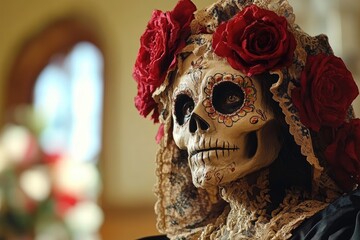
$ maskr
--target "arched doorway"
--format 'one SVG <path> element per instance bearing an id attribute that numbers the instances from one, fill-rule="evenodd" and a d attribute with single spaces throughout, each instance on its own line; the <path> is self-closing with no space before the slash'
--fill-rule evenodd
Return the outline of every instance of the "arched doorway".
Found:
<path id="1" fill-rule="evenodd" d="M 103 220 L 102 212 L 97 203 L 100 187 L 98 170 L 96 166 L 101 146 L 101 126 L 103 103 L 103 90 L 104 82 L 102 49 L 97 36 L 89 24 L 77 19 L 63 19 L 49 25 L 43 30 L 38 32 L 21 47 L 9 73 L 4 92 L 4 112 L 9 116 L 2 119 L 3 123 L 7 123 L 13 119 L 13 113 L 23 106 L 31 106 L 45 116 L 46 124 L 39 135 L 21 126 L 22 139 L 12 130 L 10 137 L 2 141 L 8 143 L 10 138 L 17 150 L 20 142 L 25 146 L 21 160 L 27 164 L 21 165 L 19 161 L 9 166 L 12 183 L 3 188 L 8 192 L 18 192 L 19 196 L 2 199 L 3 202 L 8 203 L 21 199 L 26 206 L 31 206 L 30 210 L 19 204 L 19 208 L 25 209 L 19 217 L 17 208 L 8 208 L 5 215 L 10 217 L 15 221 L 5 220 L 10 235 L 23 236 L 54 236 L 54 226 L 63 229 L 55 234 L 70 236 L 81 233 L 80 238 L 97 233 Z M 46 205 L 47 212 L 42 211 Z M 86 220 L 92 220 L 91 225 Z M 62 237 L 58 239 L 69 239 Z"/>
<path id="2" fill-rule="evenodd" d="M 66 151 L 78 158 L 85 160 L 95 159 L 99 154 L 101 142 L 101 123 L 103 103 L 103 88 L 104 84 L 103 77 L 103 56 L 100 42 L 97 34 L 88 23 L 77 19 L 63 19 L 51 24 L 42 31 L 33 37 L 21 48 L 10 72 L 6 85 L 4 109 L 5 114 L 10 114 L 20 105 L 32 105 L 46 116 L 48 123 L 42 137 L 45 149 L 49 151 Z M 9 120 L 5 118 L 3 122 Z"/>

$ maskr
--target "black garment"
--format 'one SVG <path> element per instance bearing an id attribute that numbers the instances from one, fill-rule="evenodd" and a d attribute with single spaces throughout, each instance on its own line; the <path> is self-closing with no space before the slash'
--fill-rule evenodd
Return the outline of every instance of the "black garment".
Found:
<path id="1" fill-rule="evenodd" d="M 358 190 L 339 198 L 323 210 L 303 222 L 298 228 L 293 231 L 293 236 L 291 240 L 356 240 L 360 240 L 360 190 Z"/>
<path id="2" fill-rule="evenodd" d="M 168 240 L 170 239 L 165 236 L 167 235 L 159 235 L 155 236 L 151 236 L 138 239 L 139 240 Z"/>

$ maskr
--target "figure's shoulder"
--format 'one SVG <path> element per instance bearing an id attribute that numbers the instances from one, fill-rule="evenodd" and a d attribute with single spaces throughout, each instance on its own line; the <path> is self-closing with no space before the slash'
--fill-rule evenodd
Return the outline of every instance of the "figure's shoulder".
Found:
<path id="1" fill-rule="evenodd" d="M 294 230 L 292 240 L 313 240 L 326 239 L 341 240 L 345 239 L 356 240 L 360 239 L 360 190 L 356 190 L 356 191 L 340 197 L 323 210 L 313 216 L 302 223 L 298 228 Z"/>

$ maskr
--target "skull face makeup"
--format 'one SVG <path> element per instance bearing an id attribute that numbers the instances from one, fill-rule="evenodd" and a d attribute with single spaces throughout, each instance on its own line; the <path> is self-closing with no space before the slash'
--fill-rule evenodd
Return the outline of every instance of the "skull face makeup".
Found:
<path id="1" fill-rule="evenodd" d="M 233 68 L 224 61 L 208 59 L 190 54 L 185 60 L 175 79 L 173 95 L 173 116 L 174 122 L 173 137 L 178 147 L 187 151 L 189 164 L 195 186 L 205 188 L 209 186 L 215 186 L 230 182 L 269 165 L 275 160 L 281 147 L 277 126 L 272 113 L 268 110 L 262 101 L 261 87 L 257 79 L 248 77 Z"/>
<path id="2" fill-rule="evenodd" d="M 156 157 L 158 182 L 155 191 L 158 199 L 155 208 L 158 218 L 157 228 L 171 239 L 291 239 L 300 228 L 299 236 L 305 236 L 303 227 L 318 224 L 302 224 L 345 193 L 360 186 L 360 153 L 356 151 L 360 137 L 360 120 L 355 118 L 351 105 L 358 92 L 353 78 L 342 61 L 334 55 L 325 35 L 313 37 L 303 32 L 295 22 L 293 11 L 287 0 L 220 0 L 205 9 L 196 11 L 190 0 L 179 0 L 173 11 L 166 12 L 156 11 L 141 39 L 141 46 L 134 70 L 134 76 L 138 84 L 138 94 L 135 99 L 138 110 L 145 116 L 153 111 L 152 117 L 155 122 L 160 121 L 159 148 Z M 148 47 L 154 38 L 160 40 L 152 47 Z"/>

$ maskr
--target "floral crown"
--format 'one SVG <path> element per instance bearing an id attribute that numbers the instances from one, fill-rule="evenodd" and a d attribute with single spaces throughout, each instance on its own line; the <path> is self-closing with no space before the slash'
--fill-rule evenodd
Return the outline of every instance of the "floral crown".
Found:
<path id="1" fill-rule="evenodd" d="M 145 117 L 152 113 L 151 117 L 155 123 L 159 121 L 160 111 L 156 102 L 153 97 L 154 91 L 163 84 L 169 72 L 176 68 L 178 54 L 186 46 L 186 42 L 190 35 L 201 34 L 212 34 L 212 48 L 215 54 L 227 60 L 231 67 L 240 71 L 249 76 L 270 72 L 282 74 L 284 79 L 277 87 L 271 90 L 286 116 L 285 120 L 289 124 L 291 133 L 304 154 L 315 169 L 321 172 L 322 168 L 314 154 L 311 139 L 311 133 L 318 134 L 326 133 L 327 144 L 323 153 L 328 164 L 333 171 L 334 177 L 342 188 L 347 191 L 352 189 L 360 183 L 360 119 L 351 119 L 351 104 L 359 92 L 351 73 L 340 58 L 334 56 L 325 36 L 316 37 L 317 44 L 310 43 L 310 37 L 301 31 L 293 22 L 293 16 L 291 11 L 283 5 L 274 7 L 268 0 L 243 1 L 237 12 L 230 8 L 230 14 L 218 14 L 217 24 L 197 26 L 198 19 L 194 18 L 195 6 L 190 0 L 180 0 L 173 10 L 165 13 L 158 10 L 154 11 L 145 31 L 140 40 L 141 45 L 135 65 L 133 75 L 138 85 L 138 93 L 135 99 L 135 104 L 141 115 Z M 161 139 L 163 129 L 161 127 L 157 139 Z"/>

